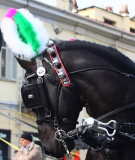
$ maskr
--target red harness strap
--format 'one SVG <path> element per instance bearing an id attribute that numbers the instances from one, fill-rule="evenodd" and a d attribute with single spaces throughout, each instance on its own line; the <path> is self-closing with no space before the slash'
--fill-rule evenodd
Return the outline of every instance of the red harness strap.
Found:
<path id="1" fill-rule="evenodd" d="M 57 49 L 56 46 L 56 45 L 53 46 L 54 52 L 50 54 L 49 55 L 52 62 L 53 67 L 57 74 L 60 79 L 61 82 L 64 87 L 68 87 L 71 83 L 70 79 L 67 73 L 63 63 L 61 59 Z"/>

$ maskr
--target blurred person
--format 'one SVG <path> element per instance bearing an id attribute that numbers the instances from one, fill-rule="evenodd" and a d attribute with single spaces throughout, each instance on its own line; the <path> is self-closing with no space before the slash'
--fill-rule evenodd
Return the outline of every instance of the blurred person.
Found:
<path id="1" fill-rule="evenodd" d="M 32 141 L 32 137 L 31 134 L 27 133 L 25 133 L 21 135 L 20 141 L 21 147 L 17 154 L 13 160 L 42 160 L 42 151 L 40 146 L 36 144 Z"/>

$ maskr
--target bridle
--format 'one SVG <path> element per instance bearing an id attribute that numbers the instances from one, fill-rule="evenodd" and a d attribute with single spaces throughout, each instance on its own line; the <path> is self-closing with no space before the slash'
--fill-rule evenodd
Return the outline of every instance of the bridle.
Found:
<path id="1" fill-rule="evenodd" d="M 65 123 L 73 123 L 73 120 L 66 118 L 59 119 L 61 118 L 58 115 L 58 113 L 59 97 L 62 86 L 59 82 L 51 78 L 49 74 L 45 73 L 45 75 L 41 76 L 37 75 L 37 73 L 33 73 L 33 74 L 26 76 L 27 81 L 26 82 L 22 87 L 21 92 L 22 92 L 22 96 L 24 103 L 29 109 L 36 110 L 40 108 L 43 108 L 45 112 L 44 118 L 40 119 L 38 119 L 37 118 L 36 123 L 39 124 L 46 122 L 50 122 L 53 123 L 54 127 L 57 128 L 59 120 Z M 46 97 L 47 97 L 47 93 L 45 92 L 47 89 L 47 87 L 45 81 L 47 81 L 53 85 L 58 87 L 57 95 L 56 97 L 57 101 L 56 102 L 56 106 L 57 106 L 54 114 L 54 118 L 52 118 L 52 113 L 50 109 L 49 103 Z M 43 72 L 44 68 L 45 67 L 41 67 L 42 61 L 41 59 L 36 59 L 36 63 L 39 68 L 40 68 L 40 72 Z M 33 78 L 37 78 L 37 83 L 31 84 L 28 83 L 29 80 Z M 71 85 L 68 89 L 72 91 L 72 83 Z M 33 99 L 36 98 L 37 96 L 37 99 Z"/>
<path id="2" fill-rule="evenodd" d="M 49 56 L 50 54 L 50 59 L 54 62 L 52 63 L 51 63 L 45 58 L 44 57 L 40 58 L 36 58 L 37 72 L 27 76 L 26 74 L 27 83 L 30 78 L 38 77 L 37 78 L 37 83 L 33 84 L 30 84 L 28 83 L 22 86 L 21 93 L 22 91 L 22 96 L 25 106 L 27 106 L 27 108 L 32 108 L 33 111 L 38 112 L 38 109 L 41 108 L 43 109 L 45 113 L 44 118 L 35 120 L 37 121 L 35 122 L 38 124 L 46 123 L 44 122 L 52 123 L 54 127 L 56 130 L 55 137 L 58 141 L 62 143 L 68 155 L 69 153 L 69 151 L 66 144 L 64 139 L 61 138 L 66 135 L 65 131 L 60 128 L 59 123 L 62 120 L 63 123 L 74 124 L 78 123 L 73 119 L 63 118 L 61 119 L 58 114 L 58 110 L 59 100 L 60 93 L 62 86 L 67 88 L 71 92 L 75 92 L 73 89 L 73 84 L 71 84 L 70 80 L 62 62 L 58 54 L 56 49 L 56 47 L 54 51 L 53 48 L 49 48 L 48 51 Z M 52 118 L 52 112 L 50 109 L 50 107 L 47 99 L 47 95 L 45 92 L 47 89 L 45 81 L 47 81 L 46 80 L 52 84 L 58 86 L 57 96 L 56 99 L 57 99 L 55 113 L 54 111 L 54 115 Z M 59 83 L 55 80 L 48 74 L 47 74 L 45 69 L 43 66 L 43 62 L 44 60 L 48 63 L 54 68 L 60 79 L 60 83 Z M 54 53 L 57 53 L 57 54 L 54 55 Z"/>
<path id="3" fill-rule="evenodd" d="M 64 140 L 64 137 L 68 137 L 64 130 L 61 129 L 59 125 L 60 118 L 58 114 L 59 97 L 60 93 L 62 87 L 66 87 L 66 88 L 71 90 L 72 91 L 76 89 L 74 87 L 70 80 L 69 76 L 71 76 L 78 73 L 96 70 L 104 70 L 117 73 L 127 78 L 135 78 L 135 76 L 132 74 L 125 73 L 117 70 L 111 69 L 113 68 L 99 67 L 87 68 L 67 73 L 63 63 L 57 50 L 57 48 L 53 41 L 49 41 L 48 43 L 48 47 L 47 52 L 49 55 L 51 62 L 44 57 L 36 58 L 37 70 L 38 68 L 37 73 L 34 73 L 25 77 L 28 80 L 32 78 L 37 77 L 37 83 L 35 84 L 28 84 L 23 86 L 22 89 L 22 94 L 23 100 L 25 104 L 28 108 L 32 108 L 33 110 L 37 110 L 42 107 L 43 110 L 44 108 L 45 113 L 44 118 L 36 120 L 37 124 L 42 124 L 40 123 L 48 122 L 53 124 L 55 129 L 56 129 L 56 138 L 57 140 L 62 142 L 65 149 L 68 154 L 70 154 L 69 153 L 68 149 Z M 49 104 L 47 98 L 46 99 L 47 95 L 45 92 L 46 88 L 44 81 L 46 80 L 57 87 L 58 85 L 57 100 L 57 107 L 55 111 L 54 117 L 52 119 L 52 114 L 50 110 Z M 47 74 L 45 69 L 43 66 L 43 61 L 46 61 L 56 72 L 60 80 L 60 83 L 52 78 L 49 74 Z M 135 103 L 128 105 L 125 106 L 108 113 L 98 118 L 100 120 L 107 118 L 122 111 L 135 107 Z M 30 102 L 31 103 L 27 104 L 28 98 L 32 99 L 37 96 L 39 100 L 38 102 L 42 102 L 43 103 L 38 103 L 32 104 L 30 100 Z M 62 121 L 68 123 L 73 123 L 73 120 L 70 120 L 66 118 L 63 118 Z M 34 93 L 37 93 L 34 95 L 30 94 L 30 90 L 31 91 L 35 89 Z"/>

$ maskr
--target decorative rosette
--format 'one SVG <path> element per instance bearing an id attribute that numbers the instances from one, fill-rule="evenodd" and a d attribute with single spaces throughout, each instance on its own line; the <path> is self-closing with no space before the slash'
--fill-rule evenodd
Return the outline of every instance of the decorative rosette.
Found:
<path id="1" fill-rule="evenodd" d="M 33 58 L 31 57 L 38 56 L 45 50 L 47 42 L 48 42 L 49 38 L 49 37 L 44 27 L 42 22 L 39 19 L 35 18 L 34 17 L 28 10 L 21 8 L 23 9 L 19 9 L 11 8 L 7 13 L 2 21 L 1 28 L 3 35 L 5 41 L 11 50 L 16 54 L 23 55 L 26 57 Z"/>

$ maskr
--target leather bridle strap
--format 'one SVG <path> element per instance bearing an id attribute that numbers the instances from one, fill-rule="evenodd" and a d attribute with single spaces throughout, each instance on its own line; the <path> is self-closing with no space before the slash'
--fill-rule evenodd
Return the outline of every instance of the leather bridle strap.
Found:
<path id="1" fill-rule="evenodd" d="M 91 68 L 87 68 L 74 71 L 67 73 L 70 75 L 76 74 L 79 73 L 88 71 L 101 70 L 105 70 L 117 73 L 130 78 L 135 78 L 135 75 L 126 73 L 125 72 L 121 72 L 121 71 L 110 68 L 102 67 L 89 67 Z"/>
<path id="2" fill-rule="evenodd" d="M 111 69 L 113 68 L 99 67 L 92 67 L 88 68 L 82 69 L 74 71 L 73 71 L 67 74 L 72 75 L 79 73 L 88 71 L 101 70 L 105 70 L 117 73 L 128 78 L 135 78 L 135 75 L 119 71 L 120 70 Z M 125 111 L 129 109 L 135 108 L 135 103 L 130 104 L 119 108 L 108 113 L 96 119 L 98 120 L 102 120 L 111 116 L 120 112 Z"/>
<path id="3" fill-rule="evenodd" d="M 44 77 L 38 77 L 37 82 L 38 84 L 39 92 L 42 102 L 44 105 L 45 106 L 43 106 L 45 111 L 46 117 L 50 117 L 51 115 L 51 113 L 49 109 L 49 105 L 48 105 L 47 101 L 43 87 L 43 85 Z M 37 58 L 36 61 L 37 69 L 39 67 L 43 67 L 42 60 L 41 60 Z"/>
<path id="4" fill-rule="evenodd" d="M 59 97 L 62 85 L 61 84 L 60 82 L 59 84 L 57 94 L 56 101 L 57 99 L 55 112 L 54 117 L 54 125 L 56 129 L 58 126 L 58 111 L 59 101 Z"/>
<path id="5" fill-rule="evenodd" d="M 119 113 L 123 111 L 125 111 L 130 109 L 135 108 L 135 103 L 134 103 L 127 105 L 114 110 L 108 113 L 103 115 L 103 116 L 98 117 L 97 120 L 102 120 L 109 117 Z"/>

